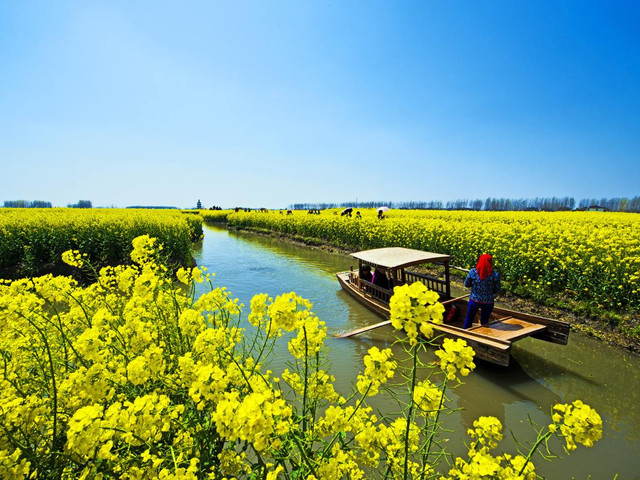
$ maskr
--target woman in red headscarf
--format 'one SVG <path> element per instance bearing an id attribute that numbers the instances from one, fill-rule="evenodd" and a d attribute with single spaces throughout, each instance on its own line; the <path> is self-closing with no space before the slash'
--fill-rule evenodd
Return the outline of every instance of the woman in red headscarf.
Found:
<path id="1" fill-rule="evenodd" d="M 501 287 L 498 273 L 493 270 L 493 260 L 491 255 L 487 254 L 481 255 L 475 268 L 471 269 L 465 281 L 464 285 L 471 289 L 470 297 L 467 314 L 464 324 L 464 328 L 470 328 L 475 318 L 477 311 L 481 309 L 481 325 L 487 324 L 494 307 L 494 298 L 499 292 Z"/>

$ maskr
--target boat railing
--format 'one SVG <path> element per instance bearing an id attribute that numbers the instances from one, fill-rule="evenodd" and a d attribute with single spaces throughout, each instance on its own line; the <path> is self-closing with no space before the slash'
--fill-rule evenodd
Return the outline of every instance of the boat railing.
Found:
<path id="1" fill-rule="evenodd" d="M 447 295 L 447 283 L 445 280 L 439 279 L 430 275 L 420 273 L 411 271 L 405 270 L 405 281 L 409 284 L 418 281 L 424 284 L 429 289 Z"/>
<path id="2" fill-rule="evenodd" d="M 358 273 L 354 271 L 349 271 L 349 282 L 367 294 L 376 299 L 384 303 L 388 304 L 392 295 L 393 295 L 393 291 L 389 289 L 383 288 L 370 282 L 363 280 L 359 277 Z"/>
<path id="3" fill-rule="evenodd" d="M 393 294 L 392 290 L 381 287 L 365 280 L 361 280 L 361 287 L 369 294 L 374 298 L 379 300 L 387 304 L 390 302 L 390 299 Z"/>

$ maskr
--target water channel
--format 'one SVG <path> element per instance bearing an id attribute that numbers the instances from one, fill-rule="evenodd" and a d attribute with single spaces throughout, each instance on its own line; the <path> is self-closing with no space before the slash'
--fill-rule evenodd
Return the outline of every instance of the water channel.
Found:
<path id="1" fill-rule="evenodd" d="M 640 479 L 640 357 L 572 332 L 567 347 L 530 339 L 521 340 L 513 348 L 513 363 L 507 368 L 481 363 L 462 385 L 448 392 L 449 405 L 460 410 L 444 418 L 445 427 L 450 430 L 447 450 L 456 455 L 465 455 L 466 430 L 481 415 L 496 416 L 506 428 L 499 450 L 515 454 L 517 446 L 513 437 L 522 443 L 535 441 L 535 433 L 530 422 L 540 425 L 550 424 L 549 413 L 554 403 L 567 403 L 579 399 L 595 408 L 603 418 L 603 438 L 592 448 L 580 447 L 568 456 L 559 442 L 551 442 L 552 451 L 561 457 L 550 463 L 537 456 L 533 459 L 538 474 L 550 479 L 613 479 L 617 473 L 619 480 Z M 335 276 L 336 272 L 346 270 L 355 263 L 350 257 L 300 246 L 269 237 L 205 226 L 205 238 L 196 251 L 196 262 L 215 273 L 214 285 L 227 287 L 245 306 L 246 317 L 252 295 L 267 292 L 271 297 L 293 291 L 314 303 L 313 310 L 326 324 L 330 334 L 340 333 L 382 321 L 378 317 L 342 291 Z M 345 339 L 331 338 L 327 339 L 337 390 L 347 394 L 362 368 L 362 358 L 371 346 L 391 347 L 395 336 L 390 326 Z M 289 355 L 284 345 L 279 357 L 284 359 Z M 401 356 L 403 351 L 397 346 L 394 353 Z M 273 365 L 275 372 L 283 365 Z"/>

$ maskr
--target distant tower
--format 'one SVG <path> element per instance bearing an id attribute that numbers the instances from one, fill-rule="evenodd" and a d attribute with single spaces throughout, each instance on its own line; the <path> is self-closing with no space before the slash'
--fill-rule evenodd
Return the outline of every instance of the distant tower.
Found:
<path id="1" fill-rule="evenodd" d="M 198 209 L 202 209 L 202 205 L 200 199 L 198 199 L 196 207 Z"/>

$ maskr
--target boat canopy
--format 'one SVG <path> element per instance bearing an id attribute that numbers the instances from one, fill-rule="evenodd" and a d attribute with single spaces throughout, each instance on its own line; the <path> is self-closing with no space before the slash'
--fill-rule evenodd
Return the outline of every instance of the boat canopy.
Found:
<path id="1" fill-rule="evenodd" d="M 447 255 L 400 247 L 388 247 L 361 251 L 350 254 L 351 256 L 366 263 L 385 268 L 390 269 L 402 268 L 425 263 L 443 263 L 448 264 L 450 259 L 450 255 Z"/>

